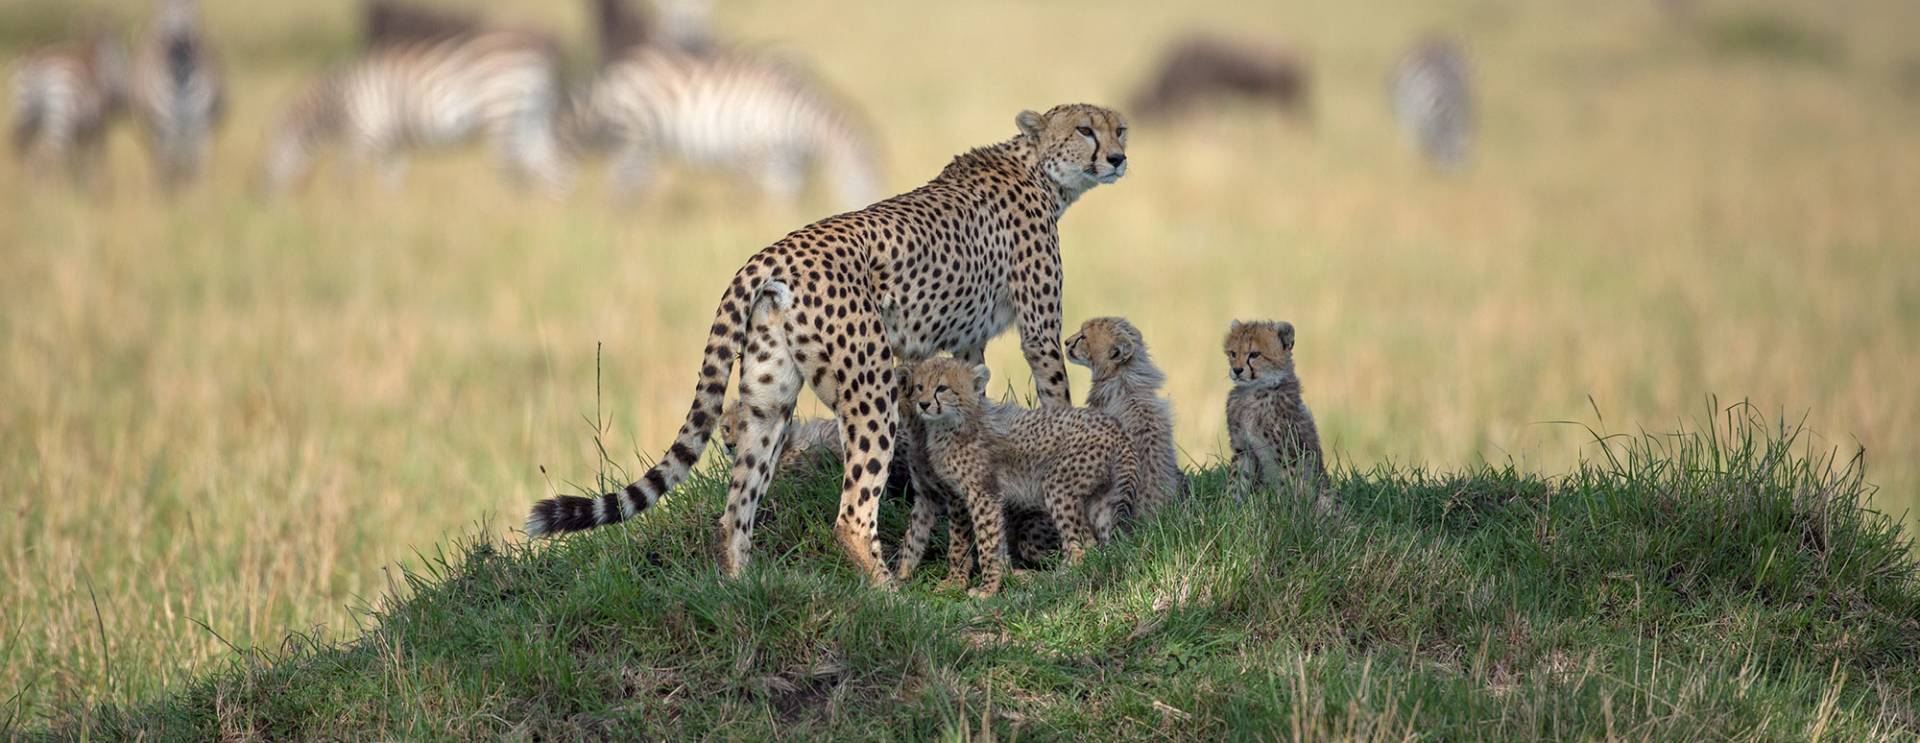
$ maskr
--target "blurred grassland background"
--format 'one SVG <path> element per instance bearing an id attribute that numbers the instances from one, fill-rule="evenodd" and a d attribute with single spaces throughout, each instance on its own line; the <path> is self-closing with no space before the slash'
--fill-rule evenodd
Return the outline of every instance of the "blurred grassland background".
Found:
<path id="1" fill-rule="evenodd" d="M 1178 32 L 1209 28 L 1296 45 L 1314 64 L 1311 125 L 1250 105 L 1170 125 L 1135 124 L 1128 178 L 1087 195 L 1063 220 L 1067 327 L 1106 313 L 1131 317 L 1166 370 L 1189 463 L 1222 459 L 1227 378 L 1218 345 L 1229 318 L 1285 318 L 1299 326 L 1298 367 L 1330 451 L 1357 468 L 1389 460 L 1444 469 L 1487 459 L 1558 472 L 1590 448 L 1582 422 L 1611 431 L 1666 430 L 1707 412 L 1709 394 L 1804 419 L 1825 447 L 1864 448 L 1881 507 L 1908 520 L 1920 497 L 1920 123 L 1920 5 L 1903 1 L 1700 3 L 1678 16 L 1653 3 L 981 2 L 955 4 L 721 1 L 715 19 L 724 38 L 762 41 L 805 61 L 864 108 L 885 139 L 890 189 L 917 186 L 961 150 L 1011 136 L 1015 111 L 1071 101 L 1122 103 Z M 29 181 L 9 154 L 0 170 L 0 691 L 28 709 L 149 695 L 238 646 L 275 646 L 288 630 L 352 634 L 351 606 L 388 588 L 388 567 L 464 530 L 513 528 L 535 497 L 593 482 L 602 470 L 591 423 L 598 406 L 612 458 L 634 470 L 663 447 L 685 411 L 698 351 L 722 282 L 746 256 L 823 209 L 759 206 L 748 187 L 675 177 L 639 203 L 616 203 L 594 172 L 564 201 L 518 194 L 495 176 L 483 152 L 417 159 L 400 191 L 330 166 L 298 197 L 264 203 L 249 190 L 268 122 L 301 79 L 353 50 L 357 4 L 207 1 L 207 18 L 231 76 L 231 108 L 209 183 L 170 204 L 156 196 L 131 128 L 115 133 L 106 199 Z M 1457 177 L 1433 175 L 1395 129 L 1385 101 L 1387 71 L 1414 39 L 1436 28 L 1461 36 L 1471 50 L 1482 120 L 1473 167 Z M 135 24 L 147 10 L 138 2 L 15 0 L 0 6 L 0 48 L 8 57 L 88 16 Z M 549 28 L 568 43 L 576 72 L 587 68 L 584 2 L 465 2 L 499 20 Z M 1031 393 L 1015 342 L 1003 338 L 989 355 L 999 379 Z"/>

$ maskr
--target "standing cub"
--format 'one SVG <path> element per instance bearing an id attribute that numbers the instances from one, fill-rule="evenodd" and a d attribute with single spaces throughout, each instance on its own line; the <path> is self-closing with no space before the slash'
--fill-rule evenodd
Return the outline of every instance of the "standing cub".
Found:
<path id="1" fill-rule="evenodd" d="M 1087 510 L 1092 510 L 1093 536 L 1104 542 L 1109 535 L 1117 503 L 1133 498 L 1137 463 L 1120 424 L 1101 412 L 1082 408 L 1055 407 L 1009 411 L 1006 417 L 989 421 L 984 405 L 987 371 L 985 366 L 970 367 L 957 359 L 938 357 L 923 361 L 913 372 L 910 409 L 926 422 L 926 453 L 936 473 L 959 491 L 965 503 L 967 524 L 954 507 L 951 538 L 957 540 L 969 529 L 980 565 L 981 584 L 968 592 L 975 597 L 996 594 L 1007 570 L 1009 555 L 1004 532 L 1005 509 L 1010 502 L 1045 508 L 1064 539 L 1066 566 L 1081 560 L 1089 532 Z M 971 560 L 960 559 L 950 565 L 949 581 L 965 585 L 971 573 Z M 934 507 L 923 493 L 916 498 L 915 512 Z M 1099 504 L 1085 502 L 1103 489 L 1107 495 Z"/>
<path id="2" fill-rule="evenodd" d="M 1173 426 L 1170 404 L 1158 394 L 1166 378 L 1149 355 L 1140 332 L 1124 318 L 1102 317 L 1088 320 L 1065 343 L 1067 361 L 1090 368 L 1093 376 L 1086 407 L 1104 412 L 1122 424 L 1140 468 L 1137 486 L 1136 515 L 1143 515 L 1186 493 L 1187 481 L 1179 467 L 1172 436 Z"/>
<path id="3" fill-rule="evenodd" d="M 1323 510 L 1331 506 L 1324 489 L 1325 474 L 1322 450 L 1312 414 L 1302 398 L 1301 386 L 1293 366 L 1294 326 L 1287 322 L 1244 322 L 1232 321 L 1224 345 L 1235 387 L 1228 397 L 1226 412 L 1235 475 L 1245 486 L 1282 488 L 1303 483 L 1320 491 L 1317 503 Z"/>

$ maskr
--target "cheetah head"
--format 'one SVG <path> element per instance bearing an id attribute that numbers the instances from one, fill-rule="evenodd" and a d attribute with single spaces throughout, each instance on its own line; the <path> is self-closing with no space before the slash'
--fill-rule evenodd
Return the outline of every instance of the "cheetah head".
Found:
<path id="1" fill-rule="evenodd" d="M 1036 145 L 1041 169 L 1066 193 L 1076 196 L 1098 185 L 1113 183 L 1126 174 L 1127 123 L 1119 113 L 1102 107 L 1086 104 L 1066 104 L 1052 108 L 1043 114 L 1024 110 L 1015 119 L 1021 133 Z"/>
<path id="2" fill-rule="evenodd" d="M 970 366 L 959 360 L 946 357 L 935 357 L 922 362 L 913 370 L 910 409 L 928 423 L 949 425 L 979 414 L 989 372 L 985 365 Z"/>
<path id="3" fill-rule="evenodd" d="M 1236 385 L 1248 385 L 1282 381 L 1292 376 L 1294 367 L 1292 355 L 1296 331 L 1291 323 L 1267 321 L 1243 322 L 1236 320 L 1231 323 L 1224 345 L 1228 359 L 1232 378 Z"/>
<path id="4" fill-rule="evenodd" d="M 1098 377 L 1128 364 L 1143 345 L 1142 337 L 1138 330 L 1125 319 L 1117 317 L 1101 317 L 1088 320 L 1081 326 L 1080 330 L 1065 341 L 1067 361 L 1090 368 Z"/>

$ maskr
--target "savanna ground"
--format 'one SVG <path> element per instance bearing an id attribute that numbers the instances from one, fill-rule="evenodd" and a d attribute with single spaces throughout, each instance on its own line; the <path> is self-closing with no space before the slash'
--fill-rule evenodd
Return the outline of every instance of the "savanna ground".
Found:
<path id="1" fill-rule="evenodd" d="M 1920 55 L 1909 36 L 1920 10 L 1909 3 L 1700 4 L 1686 21 L 1646 4 L 1058 3 L 870 6 L 808 1 L 721 3 L 724 33 L 777 42 L 862 103 L 885 136 L 891 186 L 916 185 L 961 149 L 1011 135 L 1013 112 L 1068 100 L 1123 101 L 1174 32 L 1214 27 L 1291 40 L 1315 61 L 1314 123 L 1293 125 L 1259 109 L 1235 109 L 1175 127 L 1135 126 L 1129 178 L 1088 195 L 1063 221 L 1067 321 L 1118 313 L 1139 324 L 1169 375 L 1181 443 L 1195 465 L 1221 457 L 1226 380 L 1217 344 L 1229 317 L 1285 317 L 1300 326 L 1299 368 L 1331 449 L 1349 463 L 1457 467 L 1487 460 L 1551 475 L 1596 452 L 1579 420 L 1615 431 L 1668 430 L 1708 411 L 1709 393 L 1809 425 L 1815 449 L 1864 450 L 1876 506 L 1910 520 L 1920 485 L 1920 264 Z M 266 124 L 300 79 L 350 49 L 353 6 L 207 2 L 235 87 L 212 183 L 170 204 L 150 196 L 137 142 L 124 130 L 113 141 L 112 193 L 98 201 L 29 181 L 9 157 L 0 173 L 0 695 L 30 718 L 90 703 L 150 699 L 240 647 L 276 647 L 290 629 L 353 635 L 351 607 L 403 584 L 389 566 L 422 564 L 416 551 L 475 530 L 503 536 L 535 497 L 605 473 L 595 427 L 618 465 L 654 456 L 684 413 L 695 359 L 720 284 L 742 258 L 819 210 L 726 206 L 742 189 L 678 178 L 640 204 L 616 205 L 594 179 L 563 202 L 527 198 L 502 185 L 478 154 L 418 161 L 397 193 L 330 169 L 303 196 L 269 204 L 248 191 Z M 1397 136 L 1384 104 L 1386 70 L 1406 44 L 1433 27 L 1460 33 L 1472 46 L 1484 116 L 1475 167 L 1456 178 L 1430 174 Z M 6 50 L 59 33 L 73 16 L 140 17 L 140 3 L 26 2 L 0 8 Z M 582 7 L 486 2 L 494 16 L 554 28 L 585 58 Z M 1013 343 L 1001 342 L 989 360 L 1014 389 L 1031 389 Z"/>

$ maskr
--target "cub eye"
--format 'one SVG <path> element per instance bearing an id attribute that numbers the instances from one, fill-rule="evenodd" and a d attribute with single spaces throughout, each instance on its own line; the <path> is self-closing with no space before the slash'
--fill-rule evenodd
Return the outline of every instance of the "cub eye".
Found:
<path id="1" fill-rule="evenodd" d="M 1076 130 L 1080 135 L 1088 137 L 1094 137 L 1094 132 L 1090 127 L 1080 126 Z"/>
<path id="2" fill-rule="evenodd" d="M 1257 351 L 1252 351 L 1247 354 L 1247 358 L 1250 360 L 1257 359 L 1261 357 L 1261 353 Z"/>
<path id="3" fill-rule="evenodd" d="M 1122 138 L 1126 136 L 1128 129 L 1124 126 L 1116 129 L 1116 136 Z"/>
<path id="4" fill-rule="evenodd" d="M 949 391 L 949 387 L 945 384 L 939 384 L 935 390 L 936 394 L 945 392 Z"/>

